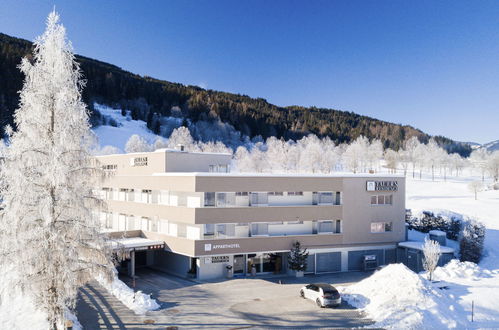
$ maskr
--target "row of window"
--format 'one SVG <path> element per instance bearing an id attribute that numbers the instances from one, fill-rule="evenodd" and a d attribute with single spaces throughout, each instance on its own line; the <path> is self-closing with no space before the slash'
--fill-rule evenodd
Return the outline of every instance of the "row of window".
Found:
<path id="1" fill-rule="evenodd" d="M 392 205 L 393 201 L 393 195 L 372 195 L 371 198 L 371 205 Z"/>
<path id="2" fill-rule="evenodd" d="M 229 166 L 224 164 L 225 165 L 218 164 L 220 165 L 209 165 L 209 167 L 208 171 L 214 173 L 228 173 L 230 170 Z"/>
<path id="3" fill-rule="evenodd" d="M 391 232 L 392 230 L 392 222 L 372 222 L 371 225 L 371 233 L 376 233 Z"/>

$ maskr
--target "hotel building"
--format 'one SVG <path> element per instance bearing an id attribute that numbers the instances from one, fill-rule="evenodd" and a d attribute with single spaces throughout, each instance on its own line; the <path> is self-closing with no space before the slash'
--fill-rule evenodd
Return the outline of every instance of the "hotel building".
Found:
<path id="1" fill-rule="evenodd" d="M 182 276 L 190 276 L 202 280 L 222 278 L 231 273 L 235 276 L 284 273 L 288 272 L 287 257 L 293 243 L 299 241 L 309 252 L 306 274 L 362 270 L 373 266 L 395 262 L 397 243 L 405 240 L 405 180 L 404 176 L 367 174 L 359 175 L 347 175 L 251 174 L 230 172 L 231 155 L 218 153 L 201 153 L 162 149 L 154 152 L 102 156 L 96 157 L 107 174 L 99 190 L 108 205 L 100 214 L 102 223 L 112 237 L 141 237 L 148 243 L 135 245 L 135 266 L 147 266 Z"/>

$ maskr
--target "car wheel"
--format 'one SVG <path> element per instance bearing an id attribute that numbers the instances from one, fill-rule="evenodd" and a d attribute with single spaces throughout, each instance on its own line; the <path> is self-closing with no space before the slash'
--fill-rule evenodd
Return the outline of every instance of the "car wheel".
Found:
<path id="1" fill-rule="evenodd" d="M 316 302 L 317 306 L 321 308 L 323 307 L 321 302 L 320 299 L 317 299 Z"/>
<path id="2" fill-rule="evenodd" d="M 304 291 L 302 290 L 300 290 L 300 296 L 303 298 L 305 298 Z"/>

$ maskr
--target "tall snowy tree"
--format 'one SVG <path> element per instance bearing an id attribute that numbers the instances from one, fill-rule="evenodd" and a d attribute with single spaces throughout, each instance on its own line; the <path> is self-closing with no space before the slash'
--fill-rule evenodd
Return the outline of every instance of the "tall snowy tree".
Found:
<path id="1" fill-rule="evenodd" d="M 111 264 L 104 238 L 100 233 L 100 223 L 93 210 L 101 204 L 92 189 L 96 180 L 100 178 L 98 170 L 88 151 L 95 140 L 89 128 L 87 107 L 81 100 L 81 91 L 83 87 L 79 65 L 75 61 L 71 45 L 67 39 L 65 29 L 59 22 L 58 14 L 53 12 L 48 15 L 46 30 L 36 41 L 32 59 L 23 58 L 20 68 L 26 77 L 20 95 L 20 104 L 15 113 L 14 121 L 17 129 L 14 133 L 10 128 L 9 144 L 1 171 L 1 190 L 4 212 L 0 225 L 0 264 L 13 266 L 20 275 L 13 284 L 34 299 L 38 307 L 45 312 L 50 329 L 64 329 L 64 310 L 74 308 L 78 288 L 100 273 L 110 277 Z"/>

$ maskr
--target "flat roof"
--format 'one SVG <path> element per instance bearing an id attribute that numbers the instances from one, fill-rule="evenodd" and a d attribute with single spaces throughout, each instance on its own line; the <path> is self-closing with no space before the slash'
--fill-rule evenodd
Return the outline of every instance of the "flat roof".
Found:
<path id="1" fill-rule="evenodd" d="M 142 248 L 152 246 L 165 244 L 165 242 L 163 241 L 153 240 L 141 237 L 132 237 L 128 238 L 114 239 L 110 240 L 111 247 L 115 250 L 120 249 L 127 249 Z"/>
<path id="2" fill-rule="evenodd" d="M 316 178 L 339 177 L 366 178 L 405 178 L 405 175 L 395 174 L 385 174 L 379 173 L 373 174 L 361 173 L 358 174 L 342 172 L 337 172 L 329 174 L 296 173 L 249 173 L 231 172 L 227 173 L 219 172 L 162 172 L 160 173 L 153 173 L 152 176 L 186 176 L 209 177 L 213 176 L 215 177 L 219 176 L 228 177 L 297 177 Z"/>
<path id="3" fill-rule="evenodd" d="M 94 157 L 100 158 L 104 157 L 115 156 L 122 156 L 131 155 L 129 156 L 157 153 L 162 153 L 160 152 L 169 153 L 174 153 L 195 154 L 217 155 L 232 156 L 232 154 L 230 153 L 214 152 L 192 151 L 183 151 L 175 149 L 167 148 L 161 148 L 153 151 L 136 152 L 132 153 L 120 153 L 104 155 L 95 155 Z"/>
<path id="4" fill-rule="evenodd" d="M 406 242 L 402 242 L 398 243 L 398 246 L 408 248 L 414 249 L 418 250 L 423 251 L 423 248 L 424 242 L 420 241 L 404 241 Z M 455 250 L 453 248 L 446 246 L 440 246 L 441 253 L 454 253 Z"/>

